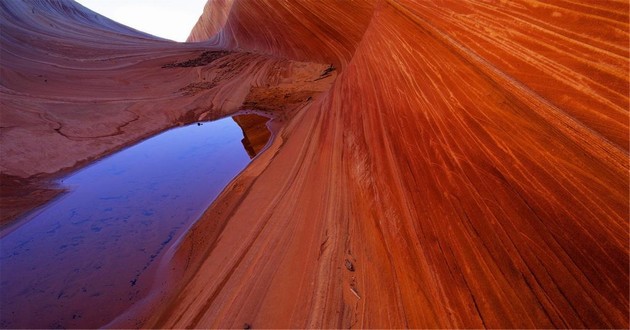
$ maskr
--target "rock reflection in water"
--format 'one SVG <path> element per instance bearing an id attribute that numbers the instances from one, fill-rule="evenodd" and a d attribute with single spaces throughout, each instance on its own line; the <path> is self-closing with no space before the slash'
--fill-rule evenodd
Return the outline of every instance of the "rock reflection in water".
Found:
<path id="1" fill-rule="evenodd" d="M 265 123 L 269 122 L 269 118 L 253 114 L 244 114 L 231 117 L 241 128 L 244 136 L 241 141 L 250 158 L 254 158 L 266 145 L 269 140 L 271 134 Z"/>
<path id="2" fill-rule="evenodd" d="M 22 221 L 23 225 L 6 232 L 0 240 L 0 326 L 4 328 L 92 328 L 104 325 L 144 296 L 152 283 L 152 277 L 160 257 L 199 217 L 231 180 L 249 163 L 252 152 L 257 153 L 266 143 L 270 135 L 258 131 L 268 119 L 249 115 L 246 120 L 226 118 L 201 125 L 195 124 L 170 130 L 97 162 L 63 179 L 61 184 L 69 189 L 68 193 Z M 241 140 L 253 141 L 246 153 L 241 145 Z M 234 121 L 241 124 L 242 130 Z"/>

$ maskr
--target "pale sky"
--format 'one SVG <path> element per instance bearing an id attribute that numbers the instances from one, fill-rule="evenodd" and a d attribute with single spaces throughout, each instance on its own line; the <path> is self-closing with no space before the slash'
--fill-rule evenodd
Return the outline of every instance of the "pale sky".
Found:
<path id="1" fill-rule="evenodd" d="M 203 8 L 207 0 L 74 0 L 82 5 L 96 12 L 113 20 L 141 31 L 164 38 L 177 41 L 185 41 L 197 20 L 203 11 Z"/>

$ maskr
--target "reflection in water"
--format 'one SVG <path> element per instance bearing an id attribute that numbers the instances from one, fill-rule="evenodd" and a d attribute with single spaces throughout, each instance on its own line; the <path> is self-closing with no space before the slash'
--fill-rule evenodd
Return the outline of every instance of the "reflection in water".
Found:
<path id="1" fill-rule="evenodd" d="M 250 159 L 241 145 L 242 131 L 230 118 L 202 124 L 196 124 L 170 130 L 113 155 L 67 177 L 61 182 L 71 191 L 45 207 L 0 240 L 0 328 L 23 327 L 27 328 L 96 327 L 106 324 L 143 296 L 151 285 L 151 272 L 155 271 L 159 257 L 200 216 L 232 178 L 246 166 Z M 258 137 L 264 134 L 256 132 L 256 146 L 266 144 Z"/>
<path id="2" fill-rule="evenodd" d="M 241 128 L 244 136 L 241 142 L 251 158 L 254 158 L 265 146 L 270 137 L 270 131 L 267 129 L 266 124 L 269 119 L 264 117 L 252 114 L 244 114 L 231 117 Z"/>

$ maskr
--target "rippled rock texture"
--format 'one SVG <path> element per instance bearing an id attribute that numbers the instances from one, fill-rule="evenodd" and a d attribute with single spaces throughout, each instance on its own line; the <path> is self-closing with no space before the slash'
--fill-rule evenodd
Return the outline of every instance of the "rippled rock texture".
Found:
<path id="1" fill-rule="evenodd" d="M 113 322 L 112 326 L 183 327 L 329 328 L 356 327 L 628 328 L 628 209 L 628 1 L 479 1 L 475 0 L 405 1 L 385 0 L 357 1 L 210 0 L 189 39 L 200 43 L 174 44 L 128 30 L 70 2 L 2 2 L 2 174 L 24 177 L 57 171 L 104 154 L 179 121 L 255 108 L 285 119 L 274 140 L 228 188 L 163 261 L 163 276 L 156 278 L 154 294 Z M 222 52 L 220 58 L 204 63 L 207 51 Z M 168 66 L 201 58 L 201 66 Z"/>
<path id="2" fill-rule="evenodd" d="M 2 78 L 0 88 L 2 152 L 0 167 L 2 173 L 0 203 L 2 209 L 0 220 L 5 223 L 42 200 L 55 195 L 54 191 L 42 188 L 42 184 L 61 173 L 70 171 L 87 163 L 171 127 L 201 120 L 210 120 L 226 116 L 242 109 L 245 99 L 256 101 L 255 95 L 250 95 L 251 89 L 259 93 L 303 94 L 312 97 L 329 87 L 333 77 L 317 80 L 327 66 L 323 64 L 297 62 L 292 60 L 247 52 L 227 51 L 200 44 L 180 44 L 159 39 L 117 24 L 71 1 L 20 1 L 1 2 L 0 13 Z M 288 102 L 278 97 L 282 115 L 301 105 L 301 101 Z M 16 181 L 25 183 L 16 187 Z"/>

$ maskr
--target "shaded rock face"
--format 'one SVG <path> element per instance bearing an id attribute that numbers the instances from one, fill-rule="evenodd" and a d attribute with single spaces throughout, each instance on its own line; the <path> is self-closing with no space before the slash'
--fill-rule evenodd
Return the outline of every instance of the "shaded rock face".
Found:
<path id="1" fill-rule="evenodd" d="M 3 224 L 59 192 L 43 188 L 50 179 L 168 128 L 200 120 L 210 120 L 228 115 L 240 109 L 253 88 L 284 93 L 288 90 L 297 93 L 304 91 L 314 96 L 329 87 L 334 77 L 316 81 L 326 64 L 304 63 L 265 55 L 216 49 L 196 44 L 179 44 L 159 39 L 117 24 L 70 1 L 10 1 L 0 4 L 2 84 L 0 103 L 2 107 L 0 133 L 2 137 L 2 156 L 0 160 L 0 172 L 7 177 L 28 178 L 30 189 L 25 186 L 20 192 L 10 187 L 12 180 L 2 179 L 0 201 Z M 295 102 L 283 108 L 288 111 L 301 105 Z M 288 117 L 279 110 L 278 117 Z"/>
<path id="2" fill-rule="evenodd" d="M 25 211 L 44 204 L 58 195 L 64 190 L 57 189 L 49 184 L 43 183 L 36 180 L 31 180 L 4 174 L 0 174 L 0 208 L 3 212 L 0 212 L 0 224 L 8 223 L 17 217 Z"/>
<path id="3" fill-rule="evenodd" d="M 31 19 L 31 6 L 2 2 L 2 122 L 3 172 L 12 175 L 59 171 L 67 161 L 92 158 L 138 137 L 130 128 L 144 127 L 144 135 L 183 119 L 255 108 L 285 120 L 274 141 L 225 191 L 166 259 L 152 299 L 120 316 L 110 325 L 160 327 L 339 328 L 343 327 L 416 328 L 628 327 L 628 105 L 628 3 L 610 1 L 593 3 L 518 1 L 290 1 L 210 0 L 189 40 L 202 43 L 178 45 L 150 38 L 97 19 L 72 3 L 51 1 L 35 7 L 47 13 L 45 18 Z M 234 52 L 201 66 L 161 68 L 170 63 L 188 63 L 209 49 Z M 80 21 L 82 28 L 118 45 L 105 47 L 73 32 Z M 58 158 L 43 150 L 65 150 L 72 145 L 73 154 Z M 331 63 L 339 72 L 319 80 Z M 16 164 L 38 163 L 31 173 Z M 49 28 L 48 20 L 65 28 Z"/>

